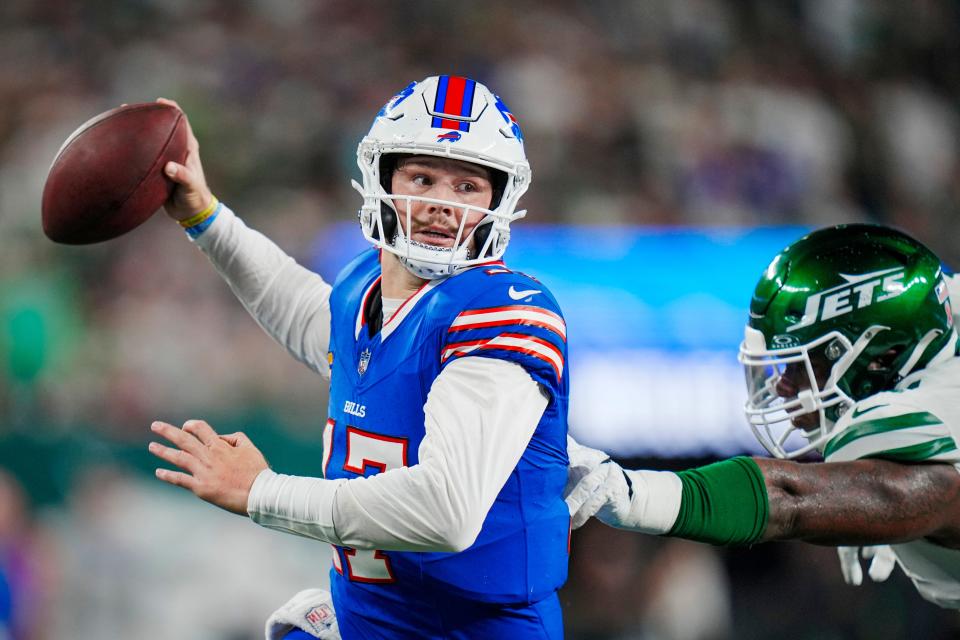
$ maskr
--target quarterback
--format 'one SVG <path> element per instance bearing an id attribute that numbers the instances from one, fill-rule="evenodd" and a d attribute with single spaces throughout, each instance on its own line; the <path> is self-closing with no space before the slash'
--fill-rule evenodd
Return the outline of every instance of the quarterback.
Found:
<path id="1" fill-rule="evenodd" d="M 915 239 L 887 227 L 856 224 L 821 229 L 797 241 L 774 258 L 756 286 L 739 358 L 745 368 L 748 392 L 746 415 L 755 435 L 775 459 L 740 457 L 678 473 L 624 470 L 612 461 L 599 461 L 596 450 L 570 448 L 573 480 L 578 481 L 568 498 L 576 527 L 593 515 L 611 526 L 726 545 L 793 539 L 839 547 L 843 575 L 849 583 L 861 583 L 860 545 L 865 557 L 874 557 L 869 573 L 874 580 L 884 580 L 897 563 L 925 599 L 946 608 L 960 608 L 960 358 L 946 275 L 938 258 Z M 798 463 L 791 459 L 818 451 L 824 463 Z"/>
<path id="2" fill-rule="evenodd" d="M 204 179 L 195 136 L 184 165 L 170 163 L 165 170 L 178 186 L 165 208 L 209 259 L 259 324 L 294 356 L 330 382 L 330 398 L 317 477 L 286 476 L 272 471 L 257 448 L 242 434 L 219 435 L 205 421 L 189 420 L 182 429 L 157 421 L 151 428 L 174 446 L 151 442 L 150 451 L 181 470 L 158 469 L 157 477 L 264 526 L 332 544 L 331 588 L 339 633 L 345 638 L 563 638 L 557 590 L 566 581 L 569 514 L 562 495 L 567 478 L 566 430 L 568 393 L 565 323 L 557 303 L 542 282 L 512 270 L 501 261 L 510 237 L 510 223 L 525 215 L 515 207 L 531 180 L 520 127 L 501 99 L 482 84 L 461 76 L 435 76 L 409 85 L 384 105 L 358 148 L 361 232 L 373 247 L 346 265 L 332 286 L 298 264 L 213 197 Z M 313 607 L 306 592 L 288 602 L 288 612 L 303 609 L 306 623 L 271 630 L 273 637 L 329 637 L 332 607 Z"/>

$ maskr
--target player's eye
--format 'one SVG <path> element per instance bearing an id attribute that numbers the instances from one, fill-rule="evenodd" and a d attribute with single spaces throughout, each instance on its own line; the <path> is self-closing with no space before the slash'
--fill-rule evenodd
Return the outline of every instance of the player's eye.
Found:
<path id="1" fill-rule="evenodd" d="M 411 181 L 415 184 L 419 186 L 428 186 L 432 183 L 428 175 L 422 174 L 417 174 L 413 176 Z"/>
<path id="2" fill-rule="evenodd" d="M 475 181 L 466 181 L 459 183 L 457 189 L 465 193 L 480 193 L 485 191 L 486 189 L 485 185 L 482 184 Z"/>

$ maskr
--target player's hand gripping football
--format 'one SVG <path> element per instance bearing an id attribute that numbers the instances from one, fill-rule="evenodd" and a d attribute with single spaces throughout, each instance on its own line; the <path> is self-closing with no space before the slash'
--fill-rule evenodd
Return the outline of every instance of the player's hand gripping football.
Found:
<path id="1" fill-rule="evenodd" d="M 244 433 L 218 435 L 209 424 L 201 420 L 188 420 L 181 429 L 170 424 L 158 421 L 151 424 L 151 430 L 175 445 L 170 447 L 154 442 L 149 443 L 149 451 L 163 460 L 183 470 L 179 471 L 157 468 L 156 476 L 167 483 L 185 488 L 204 500 L 233 513 L 246 515 L 249 492 L 256 478 L 268 465 L 263 455 Z"/>
<path id="2" fill-rule="evenodd" d="M 177 185 L 168 201 L 163 205 L 168 216 L 178 221 L 187 219 L 204 210 L 212 201 L 212 193 L 207 185 L 202 166 L 199 153 L 199 144 L 187 120 L 187 156 L 184 164 L 179 164 L 171 161 L 164 167 L 164 171 L 168 178 Z M 159 98 L 157 102 L 175 107 L 180 108 L 175 101 Z"/>

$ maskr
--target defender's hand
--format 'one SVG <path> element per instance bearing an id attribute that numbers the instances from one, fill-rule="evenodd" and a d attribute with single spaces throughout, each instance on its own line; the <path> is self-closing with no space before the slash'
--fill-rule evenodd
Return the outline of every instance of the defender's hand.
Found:
<path id="1" fill-rule="evenodd" d="M 572 436 L 567 435 L 568 476 L 564 492 L 565 499 L 580 481 L 604 462 L 610 460 L 610 456 L 604 452 L 578 443 Z"/>
<path id="2" fill-rule="evenodd" d="M 263 455 L 242 432 L 220 436 L 203 420 L 188 420 L 181 429 L 163 422 L 154 422 L 150 429 L 176 446 L 170 447 L 154 442 L 149 443 L 149 451 L 163 460 L 178 467 L 184 471 L 175 471 L 157 468 L 156 476 L 167 483 L 186 488 L 202 499 L 233 513 L 247 516 L 247 503 L 250 490 L 256 478 L 268 465 Z"/>
<path id="3" fill-rule="evenodd" d="M 575 529 L 583 525 L 590 517 L 595 516 L 609 526 L 620 528 L 631 528 L 637 524 L 630 521 L 631 503 L 631 492 L 623 470 L 617 463 L 608 460 L 583 477 L 572 489 L 566 497 L 567 506 L 572 518 L 571 525 Z"/>
<path id="4" fill-rule="evenodd" d="M 188 154 L 184 164 L 179 164 L 175 162 L 168 162 L 164 169 L 165 175 L 177 185 L 168 201 L 163 205 L 168 216 L 177 221 L 185 220 L 201 212 L 211 203 L 213 196 L 206 182 L 199 154 L 199 145 L 190 125 L 187 120 L 188 148 Z M 156 101 L 181 109 L 175 101 L 160 98 Z"/>
<path id="5" fill-rule="evenodd" d="M 875 545 L 877 546 L 853 547 L 848 546 L 837 548 L 844 580 L 847 584 L 858 586 L 862 583 L 863 578 L 860 557 L 872 559 L 867 572 L 873 582 L 883 582 L 888 578 L 896 564 L 896 557 L 890 545 Z"/>

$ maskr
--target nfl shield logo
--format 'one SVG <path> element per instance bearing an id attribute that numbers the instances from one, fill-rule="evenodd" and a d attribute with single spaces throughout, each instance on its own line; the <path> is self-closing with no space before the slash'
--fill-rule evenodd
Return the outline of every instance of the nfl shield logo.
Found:
<path id="1" fill-rule="evenodd" d="M 357 370 L 360 375 L 363 375 L 367 369 L 371 358 L 371 353 L 369 349 L 364 349 L 360 356 Z"/>

